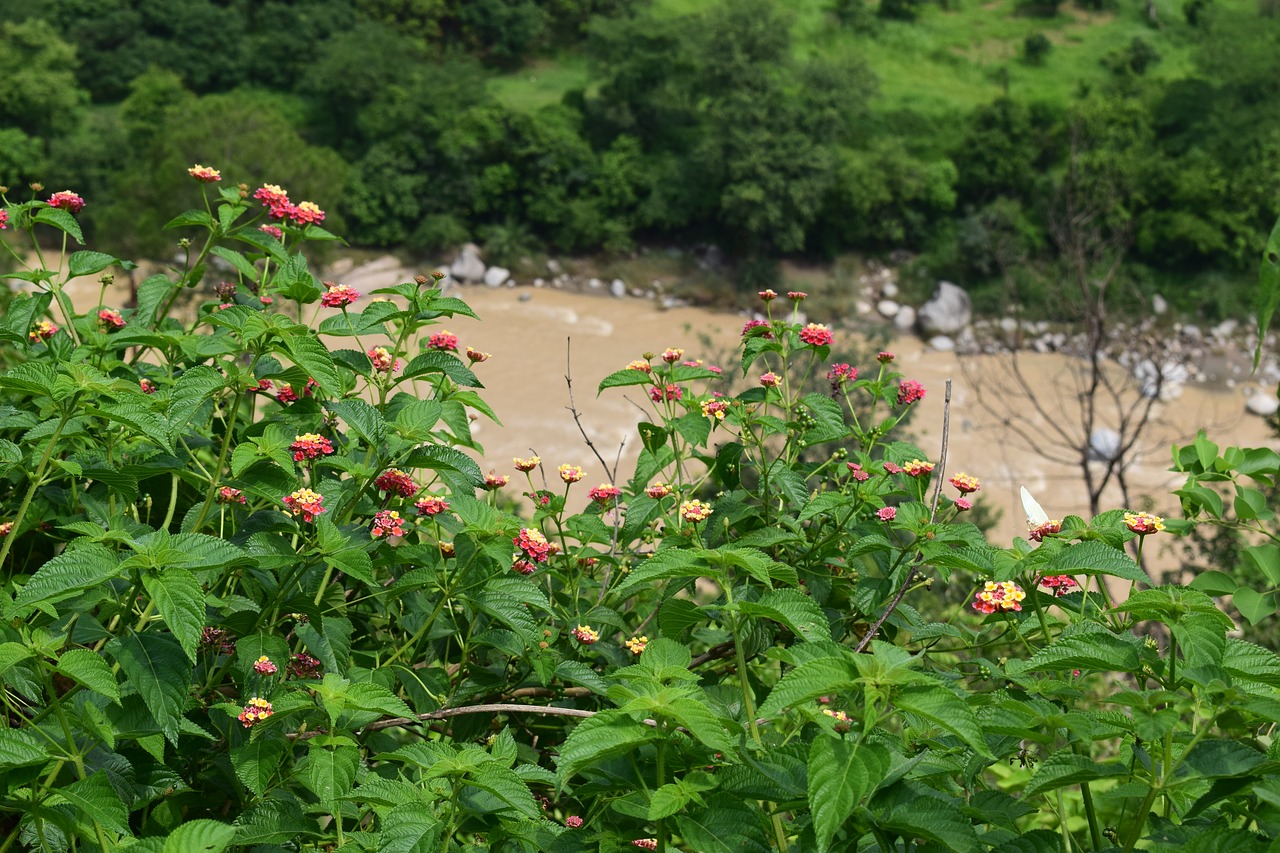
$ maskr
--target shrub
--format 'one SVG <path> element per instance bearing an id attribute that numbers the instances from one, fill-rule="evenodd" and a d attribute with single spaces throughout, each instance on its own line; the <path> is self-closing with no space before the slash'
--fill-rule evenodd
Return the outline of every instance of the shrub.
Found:
<path id="1" fill-rule="evenodd" d="M 1023 44 L 1023 57 L 1028 64 L 1037 65 L 1042 64 L 1052 50 L 1053 44 L 1043 32 L 1036 32 L 1026 37 Z"/>
<path id="2" fill-rule="evenodd" d="M 1187 844 L 1194 836 L 1253 851 L 1280 827 L 1274 796 L 1280 773 L 1267 733 L 1280 719 L 1273 696 L 1280 662 L 1272 652 L 1228 636 L 1232 623 L 1200 590 L 1151 586 L 1135 558 L 1162 521 L 1116 509 L 1091 520 L 1037 518 L 1028 539 L 996 549 L 964 515 L 980 484 L 894 435 L 927 392 L 886 351 L 864 365 L 828 364 L 838 330 L 799 318 L 805 294 L 762 292 L 764 320 L 744 330 L 739 364 L 751 387 L 718 395 L 722 372 L 672 347 L 605 375 L 598 390 L 630 389 L 649 402 L 635 473 L 586 474 L 576 460 L 514 459 L 514 474 L 481 471 L 471 457 L 470 415 L 494 416 L 478 391 L 488 357 L 440 325 L 472 310 L 424 276 L 366 295 L 313 276 L 303 249 L 332 239 L 320 208 L 272 186 L 221 189 L 216 171 L 195 166 L 203 202 L 172 221 L 191 263 L 141 282 L 136 306 L 74 311 L 67 284 L 129 263 L 81 249 L 7 276 L 30 284 L 0 320 L 7 369 L 0 375 L 0 566 L 0 669 L 7 726 L 0 730 L 0 849 L 165 850 L 288 849 L 494 851 L 859 849 L 868 845 L 1045 850 Z M 74 192 L 6 204 L 0 225 L 79 244 Z M 192 318 L 170 317 L 170 306 L 189 287 L 206 299 Z M 929 602 L 948 585 L 951 613 Z M 209 275 L 216 256 L 230 280 Z"/>

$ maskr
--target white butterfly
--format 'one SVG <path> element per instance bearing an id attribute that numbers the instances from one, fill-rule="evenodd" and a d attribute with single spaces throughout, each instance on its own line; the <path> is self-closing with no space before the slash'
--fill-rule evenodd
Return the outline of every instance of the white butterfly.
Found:
<path id="1" fill-rule="evenodd" d="M 1041 506 L 1023 485 L 1021 488 L 1021 498 L 1027 518 L 1027 523 L 1029 527 L 1036 528 L 1049 522 L 1050 520 L 1047 514 Z"/>

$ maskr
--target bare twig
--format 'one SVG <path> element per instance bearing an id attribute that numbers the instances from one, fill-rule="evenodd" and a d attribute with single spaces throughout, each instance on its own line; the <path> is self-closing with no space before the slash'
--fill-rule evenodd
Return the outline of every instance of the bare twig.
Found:
<path id="1" fill-rule="evenodd" d="M 362 728 L 361 732 L 369 732 L 392 728 L 409 726 L 422 722 L 472 714 L 529 713 L 547 715 L 584 718 L 593 716 L 598 712 L 578 709 L 503 703 L 492 703 L 443 709 L 409 718 L 392 718 L 376 721 Z M 286 737 L 298 740 L 304 740 L 325 733 L 324 730 L 318 730 L 290 733 Z"/>
<path id="2" fill-rule="evenodd" d="M 571 364 L 571 338 L 566 338 L 566 370 L 565 379 L 568 391 L 569 401 L 568 409 L 571 413 L 575 423 L 586 444 L 601 464 L 611 481 L 616 481 L 617 465 L 612 470 L 604 459 L 587 433 L 583 425 L 574 400 L 572 387 Z"/>

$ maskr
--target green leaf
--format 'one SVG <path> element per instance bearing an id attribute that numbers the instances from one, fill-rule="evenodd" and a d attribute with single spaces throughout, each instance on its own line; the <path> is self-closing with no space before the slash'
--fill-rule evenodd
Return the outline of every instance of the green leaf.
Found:
<path id="1" fill-rule="evenodd" d="M 304 765 L 298 770 L 297 779 L 331 811 L 336 810 L 338 799 L 349 794 L 354 786 L 360 759 L 359 749 L 352 745 L 338 745 L 331 748 L 323 743 L 329 738 L 314 738 L 311 743 Z"/>
<path id="2" fill-rule="evenodd" d="M 164 844 L 163 853 L 223 853 L 236 838 L 236 827 L 207 819 L 195 819 L 186 821 L 170 834 Z"/>
<path id="3" fill-rule="evenodd" d="M 1221 571 L 1211 570 L 1200 573 L 1187 585 L 1192 589 L 1198 590 L 1213 596 L 1232 595 L 1236 590 L 1239 584 L 1229 575 Z"/>
<path id="4" fill-rule="evenodd" d="M 483 388 L 483 385 L 473 371 L 466 367 L 458 357 L 448 352 L 432 350 L 420 354 L 411 360 L 405 368 L 402 377 L 407 379 L 431 373 L 439 373 L 445 375 L 458 385 L 475 388 Z"/>
<path id="5" fill-rule="evenodd" d="M 859 683 L 860 675 L 855 661 L 848 657 L 835 657 L 827 656 L 804 662 L 787 673 L 772 690 L 759 712 L 762 717 L 779 717 L 784 708 L 796 707 L 821 695 L 840 692 L 854 688 Z"/>
<path id="6" fill-rule="evenodd" d="M 773 849 L 763 823 L 762 811 L 758 807 L 727 796 L 717 796 L 709 799 L 707 808 L 694 814 L 684 814 L 676 816 L 676 822 L 682 836 L 689 847 L 699 853 L 768 853 Z"/>
<path id="7" fill-rule="evenodd" d="M 86 778 L 56 789 L 56 793 L 71 803 L 108 831 L 122 835 L 130 835 L 127 808 L 111 783 L 106 771 L 99 770 Z"/>
<path id="8" fill-rule="evenodd" d="M 143 577 L 143 584 L 147 592 L 155 602 L 162 617 L 172 633 L 178 640 L 185 655 L 194 663 L 198 646 L 205 623 L 204 593 L 200 584 L 192 574 L 184 569 L 172 566 L 157 574 L 147 573 Z"/>
<path id="9" fill-rule="evenodd" d="M 1091 541 L 1071 545 L 1056 554 L 1045 568 L 1042 574 L 1093 575 L 1105 574 L 1151 585 L 1151 580 L 1132 558 L 1122 551 L 1100 542 Z"/>
<path id="10" fill-rule="evenodd" d="M 314 380 L 325 394 L 331 397 L 341 396 L 342 386 L 329 351 L 319 339 L 310 333 L 293 335 L 286 340 L 284 345 L 287 355 Z"/>
<path id="11" fill-rule="evenodd" d="M 166 417 L 175 436 L 192 429 L 191 420 L 204 402 L 225 386 L 227 380 L 215 369 L 207 365 L 197 365 L 185 371 L 179 376 L 170 393 Z"/>
<path id="12" fill-rule="evenodd" d="M 1258 342 L 1254 355 L 1253 368 L 1256 372 L 1260 362 L 1265 338 L 1276 309 L 1280 302 L 1280 220 L 1277 221 L 1263 250 L 1259 271 L 1259 283 L 1255 305 L 1258 333 Z"/>
<path id="13" fill-rule="evenodd" d="M 295 801 L 265 799 L 253 804 L 236 819 L 236 843 L 241 846 L 262 845 L 278 845 L 292 841 L 299 835 L 318 835 L 318 827 L 314 819 L 306 816 Z"/>
<path id="14" fill-rule="evenodd" d="M 935 841 L 954 853 L 965 853 L 982 849 L 973 826 L 963 815 L 960 802 L 951 803 L 925 796 L 912 798 L 910 803 L 897 806 L 885 814 L 876 814 L 876 821 L 881 828 L 892 830 L 907 838 L 921 837 Z"/>
<path id="15" fill-rule="evenodd" d="M 818 736 L 811 742 L 808 759 L 808 797 L 819 853 L 825 853 L 830 847 L 832 839 L 871 787 L 867 769 L 859 759 L 857 746 L 843 739 Z"/>
<path id="16" fill-rule="evenodd" d="M 1254 625 L 1274 614 L 1278 608 L 1275 593 L 1260 593 L 1251 588 L 1242 586 L 1236 590 L 1232 598 L 1232 603 L 1239 612 Z"/>
<path id="17" fill-rule="evenodd" d="M 1082 670 L 1128 672 L 1135 672 L 1140 664 L 1137 644 L 1129 639 L 1116 636 L 1104 630 L 1097 630 L 1068 634 L 1063 634 L 1047 646 L 1040 649 L 1027 661 L 1010 661 L 1006 670 L 1011 674 L 1033 671 L 1045 671 L 1058 672 L 1078 669 Z"/>
<path id="18" fill-rule="evenodd" d="M 475 489 L 483 486 L 484 476 L 479 467 L 472 459 L 454 448 L 435 444 L 426 444 L 415 448 L 410 454 L 405 466 L 412 468 L 425 468 L 433 470 L 451 472 L 460 476 Z"/>
<path id="19" fill-rule="evenodd" d="M 642 724 L 622 712 L 610 709 L 600 712 L 596 716 L 585 719 L 572 730 L 562 746 L 557 757 L 557 783 L 560 788 L 574 775 L 581 770 L 614 757 L 630 754 L 644 744 L 657 740 L 660 736 L 655 728 Z"/>
<path id="20" fill-rule="evenodd" d="M 118 704 L 120 700 L 119 686 L 114 673 L 103 658 L 99 654 L 87 649 L 72 649 L 65 652 L 60 656 L 56 669 L 58 673 L 110 699 Z"/>
<path id="21" fill-rule="evenodd" d="M 829 620 L 815 601 L 810 597 L 796 590 L 783 589 L 767 593 L 757 603 L 741 602 L 739 608 L 749 615 L 771 619 L 784 625 L 805 640 L 831 640 L 831 630 Z"/>
<path id="22" fill-rule="evenodd" d="M 106 649 L 120 665 L 129 683 L 142 698 L 155 721 L 168 740 L 176 746 L 182 716 L 187 704 L 192 670 L 179 643 L 171 636 L 148 633 L 142 634 L 131 633 L 110 640 Z"/>
<path id="23" fill-rule="evenodd" d="M 165 230 L 183 227 L 200 225 L 212 229 L 214 222 L 208 211 L 193 209 L 184 212 L 175 217 L 163 226 Z"/>
<path id="24" fill-rule="evenodd" d="M 379 448 L 385 438 L 386 425 L 381 414 L 376 408 L 362 400 L 353 398 L 324 404 L 326 408 L 341 417 L 351 430 L 357 435 L 372 449 Z"/>
<path id="25" fill-rule="evenodd" d="M 1183 757 L 1183 765 L 1200 776 L 1207 779 L 1246 776 L 1267 761 L 1267 755 L 1243 742 L 1223 739 L 1205 739 Z"/>
<path id="26" fill-rule="evenodd" d="M 35 222 L 46 224 L 64 232 L 74 239 L 80 246 L 84 243 L 82 231 L 79 225 L 70 213 L 64 210 L 55 208 L 44 208 L 37 211 L 32 217 Z"/>
<path id="27" fill-rule="evenodd" d="M 414 803 L 395 807 L 381 817 L 379 838 L 376 853 L 437 853 L 440 848 L 439 837 L 442 825 L 435 815 L 425 810 L 421 804 Z"/>
<path id="28" fill-rule="evenodd" d="M 1104 778 L 1114 778 L 1127 776 L 1129 772 L 1124 765 L 1116 762 L 1102 763 L 1086 755 L 1078 755 L 1070 749 L 1064 749 L 1050 756 L 1040 763 L 1023 793 L 1024 798 L 1054 790 Z"/>
<path id="29" fill-rule="evenodd" d="M 983 735 L 981 727 L 972 709 L 960 698 L 945 687 L 920 684 L 906 687 L 894 693 L 893 702 L 899 709 L 923 718 L 958 737 L 981 756 L 992 757 Z"/>
<path id="30" fill-rule="evenodd" d="M 101 585 L 119 576 L 119 561 L 116 555 L 98 543 L 67 550 L 40 567 L 21 590 L 11 606 L 6 608 L 6 618 L 12 618 L 26 614 L 35 608 L 48 609 L 50 605 L 78 595 L 85 590 Z"/>
<path id="31" fill-rule="evenodd" d="M 256 281 L 259 276 L 258 272 L 250 262 L 241 253 L 222 246 L 214 246 L 209 253 L 216 255 L 229 263 L 247 280 L 251 282 Z"/>
<path id="32" fill-rule="evenodd" d="M 512 770 L 492 761 L 480 765 L 469 773 L 467 779 L 468 783 L 492 794 L 526 819 L 535 819 L 541 816 L 542 812 L 525 782 Z"/>
<path id="33" fill-rule="evenodd" d="M 637 567 L 632 569 L 621 583 L 614 589 L 613 596 L 616 600 L 637 586 L 649 585 L 652 581 L 675 577 L 694 577 L 707 575 L 719 581 L 724 579 L 723 572 L 709 568 L 697 552 L 673 548 L 669 548 L 658 552 Z"/>
<path id="34" fill-rule="evenodd" d="M 110 266 L 119 263 L 118 259 L 113 256 L 101 252 L 91 251 L 78 251 L 71 254 L 68 260 L 68 266 L 69 278 L 91 275 L 98 273 Z"/>
<path id="35" fill-rule="evenodd" d="M 237 777 L 256 797 L 263 797 L 271 787 L 271 781 L 277 776 L 288 748 L 288 743 L 284 740 L 262 737 L 232 748 L 230 755 L 231 762 Z"/>
<path id="36" fill-rule="evenodd" d="M 48 741 L 25 730 L 0 727 L 0 770 L 44 764 L 48 757 Z"/>
<path id="37" fill-rule="evenodd" d="M 623 369 L 612 373 L 605 377 L 598 386 L 598 395 L 608 388 L 638 385 L 649 385 L 654 383 L 650 373 L 641 370 Z"/>

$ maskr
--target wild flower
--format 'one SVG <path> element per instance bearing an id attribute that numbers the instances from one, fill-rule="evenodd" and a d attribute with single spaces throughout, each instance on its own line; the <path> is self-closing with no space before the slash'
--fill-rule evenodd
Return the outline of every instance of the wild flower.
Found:
<path id="1" fill-rule="evenodd" d="M 801 341 L 812 346 L 829 346 L 833 341 L 833 334 L 827 326 L 821 324 L 809 323 L 805 328 L 800 331 L 799 336 Z"/>
<path id="2" fill-rule="evenodd" d="M 642 635 L 628 639 L 624 644 L 628 651 L 637 656 L 643 653 L 649 640 L 648 636 Z"/>
<path id="3" fill-rule="evenodd" d="M 527 473 L 533 471 L 539 466 L 541 461 L 539 456 L 534 455 L 527 458 L 513 457 L 514 466 L 518 471 Z"/>
<path id="4" fill-rule="evenodd" d="M 466 349 L 466 355 L 469 361 L 474 364 L 486 362 L 492 357 L 490 353 L 476 350 L 469 346 Z"/>
<path id="5" fill-rule="evenodd" d="M 326 511 L 322 504 L 324 499 L 322 495 L 308 488 L 298 490 L 283 498 L 283 502 L 289 512 L 296 516 L 301 515 L 304 521 L 308 523 L 312 522 L 316 516 Z"/>
<path id="6" fill-rule="evenodd" d="M 896 517 L 897 511 L 896 507 L 889 506 L 878 509 L 876 514 L 880 521 L 887 522 L 894 520 Z"/>
<path id="7" fill-rule="evenodd" d="M 600 504 L 607 504 L 617 499 L 621 494 L 621 489 L 609 483 L 605 483 L 598 486 L 592 487 L 589 491 L 588 496 L 594 501 Z"/>
<path id="8" fill-rule="evenodd" d="M 897 402 L 901 405 L 908 405 L 918 401 L 925 396 L 925 389 L 922 383 L 915 380 L 905 380 L 900 383 L 897 396 Z"/>
<path id="9" fill-rule="evenodd" d="M 651 498 L 659 500 L 668 496 L 672 493 L 672 489 L 667 483 L 659 482 L 646 487 L 646 494 Z"/>
<path id="10" fill-rule="evenodd" d="M 219 487 L 216 497 L 216 502 L 224 504 L 239 504 L 244 505 L 247 501 L 242 491 L 228 486 Z"/>
<path id="11" fill-rule="evenodd" d="M 411 475 L 399 469 L 392 468 L 382 473 L 375 480 L 375 487 L 380 491 L 405 497 L 412 497 L 420 489 L 414 481 Z"/>
<path id="12" fill-rule="evenodd" d="M 48 201 L 49 206 L 55 208 L 62 209 L 72 214 L 76 214 L 84 208 L 86 203 L 83 198 L 73 191 L 68 190 L 64 190 L 51 195 Z"/>
<path id="13" fill-rule="evenodd" d="M 440 351 L 457 351 L 459 341 L 457 335 L 446 330 L 442 330 L 432 334 L 428 340 L 428 348 Z"/>
<path id="14" fill-rule="evenodd" d="M 417 501 L 415 505 L 419 516 L 434 516 L 440 514 L 449 510 L 449 504 L 447 500 L 434 495 L 425 497 Z"/>
<path id="15" fill-rule="evenodd" d="M 922 477 L 930 473 L 934 469 L 934 464 L 929 462 L 917 459 L 912 459 L 904 464 L 902 469 L 905 474 L 912 477 Z"/>
<path id="16" fill-rule="evenodd" d="M 978 478 L 965 473 L 958 473 L 950 478 L 948 482 L 952 485 L 963 495 L 974 493 L 980 489 L 980 484 Z"/>
<path id="17" fill-rule="evenodd" d="M 680 512 L 681 517 L 687 521 L 694 523 L 698 523 L 704 521 L 712 514 L 713 510 L 711 506 L 699 500 L 695 499 L 681 503 Z"/>
<path id="18" fill-rule="evenodd" d="M 583 645 L 591 645 L 595 643 L 599 640 L 599 633 L 588 625 L 579 625 L 571 631 L 572 635 Z"/>
<path id="19" fill-rule="evenodd" d="M 377 372 L 386 373 L 392 372 L 400 368 L 400 361 L 392 356 L 388 349 L 384 347 L 373 347 L 368 350 L 366 354 L 370 360 L 373 370 Z"/>
<path id="20" fill-rule="evenodd" d="M 761 385 L 767 388 L 777 388 L 781 380 L 779 376 L 772 372 L 766 372 L 760 377 L 759 381 Z"/>
<path id="21" fill-rule="evenodd" d="M 245 728 L 250 728 L 256 723 L 266 719 L 273 715 L 272 703 L 260 697 L 252 697 L 247 703 L 237 718 Z"/>
<path id="22" fill-rule="evenodd" d="M 117 310 L 104 308 L 97 313 L 99 329 L 109 332 L 117 331 L 126 325 L 122 315 Z"/>
<path id="23" fill-rule="evenodd" d="M 271 675 L 277 673 L 278 667 L 265 654 L 256 660 L 253 665 L 254 672 L 264 675 Z"/>
<path id="24" fill-rule="evenodd" d="M 201 165 L 197 163 L 188 169 L 188 174 L 199 182 L 204 183 L 211 183 L 221 181 L 221 176 L 219 170 Z"/>
<path id="25" fill-rule="evenodd" d="M 326 290 L 321 297 L 321 303 L 326 307 L 335 308 L 349 305 L 358 300 L 360 294 L 348 285 L 325 282 Z"/>
<path id="26" fill-rule="evenodd" d="M 1022 611 L 1021 603 L 1025 597 L 1025 593 L 1017 584 L 1010 581 L 998 582 L 988 581 L 975 595 L 975 600 L 972 605 L 975 610 L 987 614 L 1001 612 Z"/>
<path id="27" fill-rule="evenodd" d="M 1124 523 L 1129 530 L 1141 536 L 1157 533 L 1165 529 L 1163 518 L 1159 517 L 1147 512 L 1133 513 L 1128 511 L 1124 516 Z"/>
<path id="28" fill-rule="evenodd" d="M 537 563 L 542 563 L 547 561 L 551 551 L 551 545 L 539 529 L 527 528 L 521 528 L 517 536 L 513 539 L 513 543 L 525 557 Z"/>
<path id="29" fill-rule="evenodd" d="M 296 436 L 289 448 L 292 452 L 294 461 L 298 462 L 315 459 L 336 452 L 330 440 L 316 433 L 307 433 Z"/>
<path id="30" fill-rule="evenodd" d="M 582 467 L 571 465 L 567 463 L 559 466 L 558 471 L 559 477 L 567 484 L 571 484 L 580 481 L 586 475 Z"/>
<path id="31" fill-rule="evenodd" d="M 376 539 L 385 536 L 404 536 L 403 526 L 404 520 L 397 511 L 381 510 L 375 514 L 370 531 L 371 536 Z"/>

